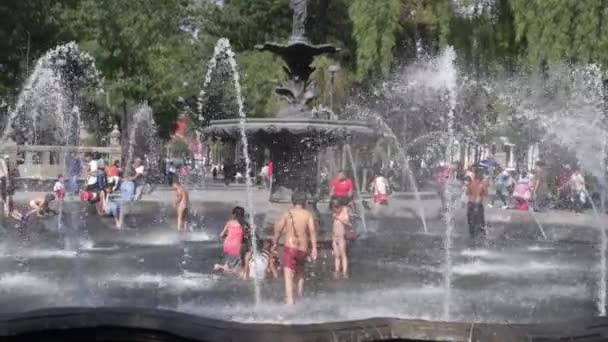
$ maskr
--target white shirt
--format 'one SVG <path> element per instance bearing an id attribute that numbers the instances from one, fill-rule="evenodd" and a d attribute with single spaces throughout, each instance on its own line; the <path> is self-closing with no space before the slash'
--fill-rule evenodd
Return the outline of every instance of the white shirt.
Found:
<path id="1" fill-rule="evenodd" d="M 143 175 L 144 173 L 144 166 L 142 165 L 135 168 L 135 173 L 138 175 Z"/>
<path id="2" fill-rule="evenodd" d="M 266 165 L 262 167 L 260 174 L 260 176 L 265 177 L 268 175 L 268 166 Z"/>
<path id="3" fill-rule="evenodd" d="M 7 162 L 3 159 L 0 159 L 0 177 L 3 177 L 8 176 L 8 166 Z"/>
<path id="4" fill-rule="evenodd" d="M 87 179 L 87 183 L 88 185 L 92 185 L 97 183 L 97 178 L 98 164 L 96 160 L 91 160 L 89 163 L 89 175 Z"/>
<path id="5" fill-rule="evenodd" d="M 585 191 L 585 181 L 584 176 L 580 173 L 573 173 L 571 177 L 571 182 L 575 191 L 580 192 Z"/>
<path id="6" fill-rule="evenodd" d="M 98 164 L 97 160 L 91 160 L 89 163 L 89 172 L 97 172 L 98 170 Z"/>
<path id="7" fill-rule="evenodd" d="M 57 181 L 54 185 L 53 191 L 57 191 L 59 190 L 63 191 L 64 189 L 64 184 L 61 182 Z"/>
<path id="8" fill-rule="evenodd" d="M 381 176 L 379 176 L 374 179 L 373 187 L 374 191 L 374 195 L 386 195 L 388 191 L 388 183 L 387 179 Z"/>
<path id="9" fill-rule="evenodd" d="M 263 254 L 258 252 L 257 254 L 253 255 L 251 261 L 250 260 L 249 276 L 254 279 L 264 279 L 266 274 L 266 270 L 268 263 L 268 258 Z"/>

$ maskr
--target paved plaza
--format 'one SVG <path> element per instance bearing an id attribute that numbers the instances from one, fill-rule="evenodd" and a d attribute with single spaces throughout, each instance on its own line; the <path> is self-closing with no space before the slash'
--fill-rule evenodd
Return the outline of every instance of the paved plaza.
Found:
<path id="1" fill-rule="evenodd" d="M 450 297 L 446 295 L 445 282 L 444 222 L 436 216 L 440 201 L 429 196 L 421 204 L 425 211 L 428 230 L 425 234 L 418 214 L 420 206 L 406 194 L 395 198 L 385 212 L 367 215 L 367 232 L 359 225 L 361 236 L 350 248 L 352 278 L 345 280 L 333 280 L 333 259 L 329 244 L 324 240 L 318 261 L 307 266 L 306 300 L 295 308 L 282 305 L 283 280 L 260 281 L 261 303 L 254 304 L 254 283 L 211 273 L 213 264 L 221 260 L 222 244 L 218 236 L 232 206 L 245 204 L 246 195 L 242 187 L 192 190 L 194 232 L 183 234 L 175 232 L 175 215 L 172 207 L 173 191 L 161 186 L 133 206 L 126 223 L 129 228 L 122 231 L 111 230 L 111 219 L 96 217 L 91 207 L 70 199 L 63 204 L 61 218 L 34 219 L 27 227 L 17 228 L 11 220 L 3 223 L 0 246 L 0 299 L 4 304 L 0 311 L 11 312 L 58 306 L 127 306 L 164 308 L 235 321 L 297 323 L 339 321 L 377 317 L 417 318 L 433 320 L 514 323 L 542 322 L 591 317 L 597 314 L 599 270 L 599 233 L 597 221 L 591 213 L 549 212 L 535 215 L 497 209 L 488 210 L 488 239 L 479 247 L 470 243 L 462 209 L 458 211 L 453 237 Z M 263 190 L 254 190 L 256 220 L 261 222 L 269 205 Z M 21 207 L 32 193 L 15 196 Z M 322 231 L 330 229 L 324 224 Z"/>

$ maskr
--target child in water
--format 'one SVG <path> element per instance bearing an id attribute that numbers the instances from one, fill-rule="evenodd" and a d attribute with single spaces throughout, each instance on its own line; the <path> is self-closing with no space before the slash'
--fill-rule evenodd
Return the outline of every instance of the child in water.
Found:
<path id="1" fill-rule="evenodd" d="M 278 278 L 278 273 L 274 257 L 271 252 L 271 241 L 269 240 L 257 239 L 257 253 L 250 251 L 247 255 L 245 261 L 244 278 L 265 279 L 269 275 L 273 278 Z"/>
<path id="2" fill-rule="evenodd" d="M 172 186 L 175 190 L 176 194 L 175 204 L 177 212 L 177 231 L 180 232 L 188 230 L 187 226 L 188 214 L 190 204 L 188 191 L 183 187 L 177 178 L 174 178 Z"/>
<path id="3" fill-rule="evenodd" d="M 29 204 L 32 209 L 23 216 L 23 219 L 27 219 L 30 216 L 35 213 L 39 217 L 43 217 L 55 212 L 51 210 L 49 206 L 51 201 L 55 200 L 55 195 L 50 193 L 42 197 L 35 198 L 31 200 Z"/>
<path id="4" fill-rule="evenodd" d="M 54 185 L 53 192 L 54 190 L 55 195 L 58 200 L 63 201 L 65 196 L 65 191 L 64 180 L 63 175 L 59 174 L 56 182 Z"/>
<path id="5" fill-rule="evenodd" d="M 224 239 L 224 263 L 214 265 L 214 270 L 229 273 L 238 273 L 238 267 L 243 265 L 243 261 L 241 258 L 241 249 L 245 232 L 245 227 L 247 224 L 245 220 L 245 210 L 241 207 L 237 206 L 232 211 L 231 219 L 228 220 L 219 236 Z"/>
<path id="6" fill-rule="evenodd" d="M 348 206 L 338 199 L 332 199 L 331 203 L 332 209 L 333 229 L 332 240 L 333 252 L 335 263 L 335 276 L 337 277 L 341 274 L 344 278 L 348 278 L 348 269 L 347 246 L 346 233 L 348 229 L 351 229 L 351 224 L 348 210 Z"/>

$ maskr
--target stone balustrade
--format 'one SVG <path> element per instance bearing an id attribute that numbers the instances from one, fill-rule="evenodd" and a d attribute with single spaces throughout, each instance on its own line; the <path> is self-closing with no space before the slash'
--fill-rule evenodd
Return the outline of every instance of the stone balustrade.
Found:
<path id="1" fill-rule="evenodd" d="M 84 166 L 84 155 L 91 153 L 95 154 L 98 153 L 106 160 L 112 161 L 121 159 L 121 146 L 115 145 L 104 147 L 82 146 L 63 146 L 41 145 L 18 145 L 11 141 L 3 143 L 0 147 L 1 154 L 10 156 L 11 161 L 21 160 L 24 162 L 18 166 L 19 174 L 19 178 L 32 179 L 52 179 L 56 178 L 58 174 L 64 174 L 68 173 L 66 158 L 70 158 L 71 154 L 75 153 L 80 156 Z"/>

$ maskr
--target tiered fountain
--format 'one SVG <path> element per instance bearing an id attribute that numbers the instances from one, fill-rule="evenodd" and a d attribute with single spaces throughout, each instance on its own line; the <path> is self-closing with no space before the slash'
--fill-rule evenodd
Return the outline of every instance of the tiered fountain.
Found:
<path id="1" fill-rule="evenodd" d="M 292 34 L 287 44 L 268 42 L 256 47 L 262 51 L 269 51 L 281 57 L 284 61 L 288 80 L 274 91 L 289 104 L 271 118 L 248 118 L 244 120 L 234 119 L 214 120 L 202 131 L 205 135 L 234 141 L 240 139 L 243 128 L 250 146 L 264 147 L 270 151 L 270 157 L 274 164 L 274 183 L 270 197 L 271 202 L 284 203 L 290 201 L 291 195 L 294 191 L 303 191 L 312 196 L 317 194 L 318 153 L 324 147 L 347 144 L 353 139 L 371 139 L 376 135 L 374 130 L 365 123 L 341 120 L 330 120 L 329 115 L 325 116 L 312 112 L 308 105 L 316 96 L 311 83 L 310 77 L 314 69 L 311 65 L 315 57 L 323 54 L 334 53 L 340 50 L 331 44 L 313 45 L 306 38 L 305 29 L 307 0 L 291 0 L 291 6 L 294 12 Z"/>

